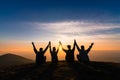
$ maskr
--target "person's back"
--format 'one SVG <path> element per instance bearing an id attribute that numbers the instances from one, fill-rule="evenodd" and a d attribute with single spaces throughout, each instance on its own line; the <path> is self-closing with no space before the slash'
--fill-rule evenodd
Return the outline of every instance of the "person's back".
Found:
<path id="1" fill-rule="evenodd" d="M 64 50 L 66 54 L 66 57 L 65 58 L 67 62 L 74 62 L 74 50 Z"/>
<path id="2" fill-rule="evenodd" d="M 44 56 L 44 52 L 38 52 L 36 55 L 36 62 L 37 64 L 41 64 L 46 62 L 46 56 Z"/>
<path id="3" fill-rule="evenodd" d="M 51 41 L 50 43 L 50 48 L 51 60 L 53 63 L 57 63 L 58 62 L 58 58 L 57 54 L 58 54 L 60 44 L 57 49 L 57 51 L 55 47 L 54 46 L 52 51 L 51 48 Z"/>
<path id="4" fill-rule="evenodd" d="M 44 51 L 43 48 L 40 48 L 38 52 L 37 50 L 33 42 L 32 41 L 33 48 L 36 55 L 36 64 L 42 64 L 46 62 L 46 56 L 44 56 L 44 55 L 46 51 L 49 46 L 50 42 L 45 49 Z"/>
<path id="5" fill-rule="evenodd" d="M 75 43 L 79 52 L 79 54 L 77 56 L 78 61 L 83 62 L 89 62 L 89 58 L 88 54 L 91 49 L 93 45 L 93 43 L 91 43 L 91 44 L 87 50 L 86 51 L 83 45 L 82 44 L 81 49 L 79 48 L 76 42 Z"/>
<path id="6" fill-rule="evenodd" d="M 85 62 L 89 62 L 89 58 L 88 53 L 86 50 L 80 50 L 79 53 L 79 58 L 80 56 L 79 61 Z"/>
<path id="7" fill-rule="evenodd" d="M 74 44 L 72 49 L 71 50 L 71 45 L 67 45 L 67 48 L 69 49 L 65 49 L 62 47 L 63 50 L 66 54 L 65 59 L 66 61 L 72 63 L 70 62 L 74 62 L 74 57 L 75 45 L 75 41 L 74 39 Z M 62 46 L 61 42 L 60 43 Z"/>
<path id="8" fill-rule="evenodd" d="M 58 59 L 57 52 L 51 52 L 52 62 L 58 62 Z"/>

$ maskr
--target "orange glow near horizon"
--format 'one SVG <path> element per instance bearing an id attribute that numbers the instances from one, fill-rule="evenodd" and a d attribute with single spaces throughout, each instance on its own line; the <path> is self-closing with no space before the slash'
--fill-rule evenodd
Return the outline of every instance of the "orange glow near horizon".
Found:
<path id="1" fill-rule="evenodd" d="M 31 42 L 22 42 L 24 43 L 20 42 L 19 43 L 15 42 L 16 43 L 11 42 L 11 43 L 0 44 L 1 45 L 0 48 L 0 55 L 7 53 L 12 53 L 26 57 L 30 59 L 33 59 L 34 61 L 35 57 L 35 56 Z M 120 50 L 120 49 L 119 49 L 120 45 L 119 46 L 120 42 L 118 41 L 113 41 L 115 42 L 111 41 L 100 41 L 102 42 L 98 41 L 98 42 L 96 41 L 92 49 L 92 51 L 97 50 L 116 50 Z M 38 51 L 40 47 L 43 47 L 43 49 L 47 46 L 48 42 L 35 42 L 35 45 Z M 60 60 L 63 60 L 65 58 L 65 54 L 62 50 L 60 45 L 58 56 Z M 84 45 L 85 47 L 85 49 L 87 49 L 91 43 L 89 42 L 77 42 L 80 48 L 80 45 Z M 64 48 L 66 49 L 67 48 L 66 45 L 69 44 L 72 46 L 73 46 L 73 42 L 68 42 L 65 44 L 64 42 L 62 43 Z M 49 48 L 45 54 L 48 58 L 47 59 L 48 61 L 51 60 L 51 57 L 49 53 Z M 57 48 L 59 44 L 59 42 L 52 42 L 52 47 L 55 46 Z M 77 48 L 75 51 L 75 55 L 78 53 Z"/>
<path id="2" fill-rule="evenodd" d="M 0 53 L 4 52 L 8 52 L 6 53 L 14 51 L 15 52 L 25 52 L 23 51 L 31 52 L 32 50 L 32 46 L 30 42 L 28 43 L 24 43 L 26 42 L 22 43 L 8 43 L 2 44 L 4 43 L 0 44 L 1 45 L 0 48 Z M 119 49 L 120 45 L 119 46 L 120 42 L 118 41 L 119 42 L 115 41 L 117 42 L 109 41 L 105 41 L 103 42 L 94 42 L 94 46 L 93 46 L 92 50 L 116 50 L 120 50 L 120 49 Z M 35 42 L 35 45 L 38 50 L 39 50 L 40 46 L 41 47 L 45 48 L 47 46 L 48 42 Z M 80 48 L 80 45 L 84 45 L 86 49 L 88 47 L 90 47 L 88 46 L 92 43 L 85 42 L 87 43 L 83 42 L 77 42 Z M 53 46 L 58 47 L 58 44 L 60 43 L 52 43 L 52 48 Z M 63 46 L 66 47 L 67 44 L 65 44 L 63 42 Z M 73 45 L 72 41 L 71 43 L 68 43 L 68 44 Z M 61 47 L 60 45 L 60 49 L 61 51 Z"/>

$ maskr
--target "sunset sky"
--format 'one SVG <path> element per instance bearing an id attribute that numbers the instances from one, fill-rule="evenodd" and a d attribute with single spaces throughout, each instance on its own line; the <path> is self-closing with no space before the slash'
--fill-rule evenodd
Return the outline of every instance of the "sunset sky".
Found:
<path id="1" fill-rule="evenodd" d="M 0 0 L 0 54 L 9 53 L 14 53 L 27 56 L 28 55 L 32 57 L 33 56 L 34 56 L 31 43 L 32 41 L 35 42 L 37 48 L 41 47 L 45 47 L 48 43 L 48 41 L 52 41 L 52 46 L 57 46 L 59 41 L 63 42 L 64 47 L 68 44 L 73 44 L 73 40 L 76 39 L 79 45 L 83 45 L 82 44 L 86 46 L 86 49 L 90 44 L 90 43 L 94 42 L 95 44 L 92 50 L 120 50 L 120 1 L 118 0 Z"/>

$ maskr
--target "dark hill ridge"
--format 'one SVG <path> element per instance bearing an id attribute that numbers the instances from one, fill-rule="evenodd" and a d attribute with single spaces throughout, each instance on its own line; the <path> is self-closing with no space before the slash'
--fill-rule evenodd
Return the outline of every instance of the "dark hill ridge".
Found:
<path id="1" fill-rule="evenodd" d="M 40 65 L 38 66 L 33 63 L 31 64 L 21 65 L 16 67 L 16 66 L 14 67 L 5 69 L 0 71 L 0 80 L 120 80 L 120 66 L 119 66 L 120 64 L 116 63 L 99 62 L 92 62 L 88 64 L 82 63 L 80 63 L 76 61 L 75 63 L 71 63 L 69 64 L 64 61 L 60 61 L 60 62 L 57 63 L 59 64 L 53 64 L 49 62 L 45 63 L 47 64 Z"/>
<path id="2" fill-rule="evenodd" d="M 0 56 L 0 66 L 11 66 L 24 64 L 34 62 L 32 60 L 25 58 L 21 56 L 15 55 L 16 54 L 7 53 L 7 54 Z"/>

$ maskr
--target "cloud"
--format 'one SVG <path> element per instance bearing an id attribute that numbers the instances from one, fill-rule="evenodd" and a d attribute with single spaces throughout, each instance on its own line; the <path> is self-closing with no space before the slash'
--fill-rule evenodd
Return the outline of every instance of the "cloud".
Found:
<path id="1" fill-rule="evenodd" d="M 65 21 L 61 22 L 57 22 L 43 23 L 38 22 L 32 23 L 35 27 L 36 25 L 36 29 L 40 32 L 43 32 L 43 35 L 49 36 L 47 35 L 57 38 L 65 38 L 65 37 L 69 39 L 81 37 L 82 38 L 88 38 L 92 39 L 93 37 L 95 40 L 96 36 L 98 38 L 103 38 L 103 37 L 107 39 L 120 39 L 118 36 L 119 34 L 120 36 L 120 24 L 104 23 L 87 22 L 84 21 Z"/>

